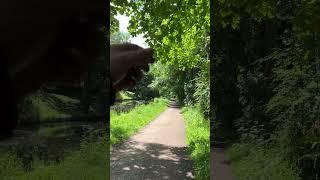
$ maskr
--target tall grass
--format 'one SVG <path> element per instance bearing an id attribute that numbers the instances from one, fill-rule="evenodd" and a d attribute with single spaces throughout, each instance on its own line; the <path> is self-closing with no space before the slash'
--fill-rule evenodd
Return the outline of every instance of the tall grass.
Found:
<path id="1" fill-rule="evenodd" d="M 196 179 L 203 180 L 209 180 L 210 178 L 210 125 L 210 121 L 204 118 L 199 109 L 194 107 L 185 107 L 182 111 L 186 124 L 186 134 L 187 138 L 188 150 L 194 163 L 194 167 Z"/>
<path id="2" fill-rule="evenodd" d="M 154 101 L 146 105 L 142 105 L 135 108 L 131 111 L 127 113 L 125 113 L 119 114 L 115 112 L 111 112 L 110 117 L 110 144 L 111 146 L 126 140 L 131 136 L 135 134 L 136 132 L 158 116 L 161 112 L 165 110 L 166 106 L 167 100 L 161 99 L 154 99 Z"/>
<path id="3" fill-rule="evenodd" d="M 293 164 L 281 157 L 281 151 L 277 148 L 279 147 L 267 148 L 260 145 L 246 144 L 234 144 L 228 151 L 228 155 L 230 156 L 231 164 L 233 170 L 239 180 L 299 180 L 296 168 L 291 166 Z"/>

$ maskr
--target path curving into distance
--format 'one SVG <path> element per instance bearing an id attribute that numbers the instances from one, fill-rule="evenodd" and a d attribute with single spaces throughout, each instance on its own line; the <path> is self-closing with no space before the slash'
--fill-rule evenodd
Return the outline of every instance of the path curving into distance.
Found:
<path id="1" fill-rule="evenodd" d="M 175 179 L 179 180 L 190 179 L 194 179 L 194 176 L 192 172 L 192 163 L 187 152 L 185 125 L 180 110 L 174 106 L 168 108 L 154 120 L 127 141 L 119 145 L 115 145 L 112 150 L 110 159 L 111 169 L 111 175 L 110 173 L 111 180 L 152 180 Z"/>

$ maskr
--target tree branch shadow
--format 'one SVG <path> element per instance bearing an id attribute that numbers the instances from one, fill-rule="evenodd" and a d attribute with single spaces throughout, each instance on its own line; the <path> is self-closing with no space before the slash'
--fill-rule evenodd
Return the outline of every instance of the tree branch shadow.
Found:
<path id="1" fill-rule="evenodd" d="M 143 143 L 129 140 L 129 141 L 113 149 L 110 159 L 111 161 L 111 179 L 179 179 L 194 179 L 194 176 L 192 174 L 192 161 L 189 159 L 186 147 L 173 147 L 161 144 L 151 143 Z"/>

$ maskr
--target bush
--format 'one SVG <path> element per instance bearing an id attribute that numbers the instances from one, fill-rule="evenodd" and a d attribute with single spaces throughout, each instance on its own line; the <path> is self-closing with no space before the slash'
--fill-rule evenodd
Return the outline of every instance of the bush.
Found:
<path id="1" fill-rule="evenodd" d="M 153 74 L 149 73 L 145 73 L 142 79 L 138 82 L 134 88 L 132 88 L 132 92 L 134 92 L 134 96 L 131 98 L 140 99 L 148 100 L 159 96 L 159 92 L 154 88 L 153 89 L 150 85 L 154 79 L 154 78 Z"/>

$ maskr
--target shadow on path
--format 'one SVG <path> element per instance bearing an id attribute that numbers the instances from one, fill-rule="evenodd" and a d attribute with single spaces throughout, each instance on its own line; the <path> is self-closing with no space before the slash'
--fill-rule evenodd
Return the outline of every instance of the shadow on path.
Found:
<path id="1" fill-rule="evenodd" d="M 142 143 L 133 141 L 129 141 L 121 146 L 117 151 L 116 155 L 112 153 L 111 159 L 112 163 L 111 170 L 112 171 L 111 176 L 111 180 L 134 179 L 146 179 L 144 180 L 153 179 L 177 179 L 181 180 L 186 179 L 193 179 L 192 170 L 192 162 L 189 160 L 187 152 L 186 147 L 172 147 L 160 144 L 152 143 Z"/>
<path id="2" fill-rule="evenodd" d="M 129 139 L 129 140 L 121 144 L 113 146 L 113 149 L 111 153 L 111 180 L 149 180 L 172 179 L 176 180 L 193 179 L 192 170 L 192 162 L 188 156 L 185 133 L 185 125 L 180 110 L 181 109 L 169 107 L 154 120 Z"/>

